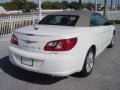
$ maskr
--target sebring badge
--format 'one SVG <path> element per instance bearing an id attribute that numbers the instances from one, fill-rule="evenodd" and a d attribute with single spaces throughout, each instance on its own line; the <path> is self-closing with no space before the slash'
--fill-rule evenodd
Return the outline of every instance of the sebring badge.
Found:
<path id="1" fill-rule="evenodd" d="M 34 41 L 24 40 L 23 41 L 28 44 L 36 43 L 38 42 Z"/>

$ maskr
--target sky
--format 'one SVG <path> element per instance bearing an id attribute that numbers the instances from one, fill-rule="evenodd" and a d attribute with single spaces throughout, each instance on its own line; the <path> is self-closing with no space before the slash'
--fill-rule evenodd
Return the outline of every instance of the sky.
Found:
<path id="1" fill-rule="evenodd" d="M 53 2 L 56 1 L 70 1 L 68 2 L 73 1 L 80 1 L 78 0 L 48 0 Z M 9 2 L 12 0 L 0 0 L 0 3 Z M 103 3 L 105 1 L 103 0 L 96 0 L 100 3 Z M 38 2 L 38 0 L 27 0 L 30 1 Z M 116 0 L 113 0 L 113 4 L 115 5 Z M 88 2 L 89 0 L 82 0 L 84 2 Z M 108 2 L 109 5 L 111 0 L 107 0 Z M 91 0 L 89 1 L 94 2 L 95 2 L 95 0 Z M 44 1 L 46 0 L 41 0 Z"/>
<path id="2" fill-rule="evenodd" d="M 12 1 L 10 0 L 0 0 L 0 4 L 1 3 Z"/>

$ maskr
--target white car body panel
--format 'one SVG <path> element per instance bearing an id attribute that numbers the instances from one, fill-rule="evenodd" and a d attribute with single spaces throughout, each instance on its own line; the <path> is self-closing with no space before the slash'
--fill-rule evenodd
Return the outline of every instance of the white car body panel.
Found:
<path id="1" fill-rule="evenodd" d="M 41 73 L 48 74 L 56 76 L 66 76 L 76 72 L 80 72 L 82 69 L 86 54 L 87 54 L 87 52 L 92 45 L 95 45 L 96 47 L 96 57 L 110 44 L 113 33 L 113 32 L 115 29 L 113 25 L 106 26 L 88 27 L 77 27 L 61 26 L 43 25 L 35 25 L 40 29 L 36 30 L 35 31 L 33 26 L 28 26 L 17 30 L 12 33 L 18 38 L 19 46 L 13 45 L 15 44 L 10 43 L 9 50 L 10 61 L 17 66 L 27 70 Z M 76 46 L 71 50 L 69 51 L 56 52 L 50 51 L 44 51 L 44 46 L 50 41 L 52 41 L 62 39 L 75 38 L 73 37 L 77 37 L 78 39 Z M 21 56 L 24 57 L 31 59 L 34 59 L 34 63 L 33 67 L 21 64 Z M 31 41 L 33 43 L 28 44 L 27 41 Z M 33 34 L 33 36 L 25 35 L 27 34 Z"/>

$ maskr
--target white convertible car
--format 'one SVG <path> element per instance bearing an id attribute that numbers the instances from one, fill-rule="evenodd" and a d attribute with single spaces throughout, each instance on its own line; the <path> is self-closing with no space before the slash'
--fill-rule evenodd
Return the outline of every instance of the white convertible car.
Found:
<path id="1" fill-rule="evenodd" d="M 41 73 L 50 75 L 55 76 L 67 76 L 76 72 L 81 72 L 84 76 L 88 76 L 91 72 L 93 68 L 95 58 L 107 47 L 111 48 L 114 46 L 115 40 L 115 28 L 110 21 L 106 20 L 103 16 L 99 14 L 94 12 L 78 11 L 64 11 L 62 12 L 58 12 L 48 15 L 45 17 L 36 25 L 27 26 L 16 30 L 13 33 L 11 38 L 11 42 L 9 46 L 9 58 L 12 63 L 17 66 L 26 70 Z"/>

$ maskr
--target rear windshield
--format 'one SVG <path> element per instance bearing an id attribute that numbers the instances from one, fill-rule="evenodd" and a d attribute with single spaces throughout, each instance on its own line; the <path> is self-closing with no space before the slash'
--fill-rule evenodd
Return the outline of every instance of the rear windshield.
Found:
<path id="1" fill-rule="evenodd" d="M 74 15 L 48 15 L 42 19 L 39 23 L 39 24 L 50 25 L 56 25 L 69 26 L 75 26 L 75 24 L 76 24 L 79 17 L 80 16 Z"/>

